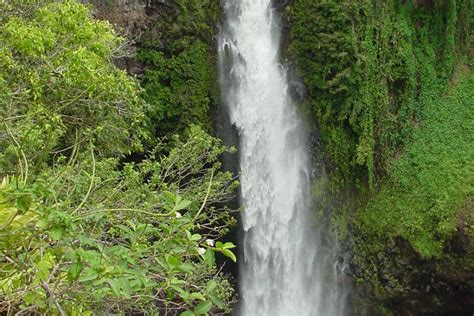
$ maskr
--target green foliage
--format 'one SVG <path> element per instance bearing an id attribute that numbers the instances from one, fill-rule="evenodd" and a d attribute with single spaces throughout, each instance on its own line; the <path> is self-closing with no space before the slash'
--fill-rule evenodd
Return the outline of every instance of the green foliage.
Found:
<path id="1" fill-rule="evenodd" d="M 202 301 L 216 302 L 209 307 L 224 308 L 229 292 L 215 268 L 215 263 L 208 260 L 204 253 L 221 252 L 235 260 L 230 244 L 210 246 L 210 242 L 223 236 L 232 220 L 226 211 L 212 206 L 217 201 L 226 200 L 235 185 L 229 175 L 217 171 L 216 155 L 223 152 L 224 148 L 201 146 L 201 140 L 208 143 L 216 142 L 199 129 L 192 129 L 188 142 L 176 142 L 177 148 L 186 148 L 186 152 L 174 149 L 170 155 L 159 160 L 148 159 L 139 164 L 126 164 L 121 171 L 117 169 L 118 160 L 112 158 L 94 161 L 94 152 L 79 154 L 78 159 L 83 163 L 69 164 L 64 156 L 57 160 L 55 168 L 44 170 L 32 184 L 19 187 L 2 185 L 2 198 L 10 204 L 2 203 L 0 241 L 3 246 L 2 276 L 0 284 L 0 294 L 7 307 L 26 308 L 36 305 L 36 311 L 63 310 L 67 313 L 91 311 L 107 314 L 115 310 L 131 310 L 154 311 L 153 302 L 161 301 L 163 306 L 158 310 L 172 310 L 197 305 Z M 206 288 L 210 282 L 219 282 L 212 291 Z M 210 163 L 211 167 L 202 169 L 194 167 Z M 183 182 L 185 175 L 193 180 Z"/>
<path id="2" fill-rule="evenodd" d="M 413 143 L 409 145 L 396 163 L 392 175 L 388 178 L 383 190 L 372 199 L 368 206 L 358 215 L 357 228 L 363 232 L 359 246 L 364 248 L 368 243 L 373 247 L 384 246 L 379 244 L 380 240 L 391 239 L 401 235 L 423 257 L 441 257 L 446 243 L 457 229 L 458 217 L 457 211 L 467 199 L 472 198 L 474 191 L 473 183 L 474 153 L 474 108 L 472 104 L 473 95 L 474 78 L 470 76 L 457 86 L 453 94 L 439 100 L 431 100 L 425 105 L 423 125 L 413 133 Z M 366 238 L 376 238 L 367 243 Z"/>
<path id="3" fill-rule="evenodd" d="M 161 52 L 150 49 L 143 49 L 139 52 L 138 59 L 146 64 L 152 65 L 145 73 L 142 79 L 142 84 L 145 89 L 144 97 L 150 104 L 150 109 L 147 115 L 157 128 L 157 133 L 162 135 L 171 132 L 181 132 L 188 125 L 194 123 L 209 126 L 208 110 L 209 110 L 211 89 L 214 82 L 212 61 L 206 44 L 198 40 L 183 51 L 168 58 Z"/>
<path id="4" fill-rule="evenodd" d="M 413 300 L 419 295 L 426 295 L 425 290 L 419 291 L 419 285 L 423 280 L 428 265 L 431 277 L 440 275 L 442 280 L 452 280 L 458 284 L 469 287 L 469 273 L 474 267 L 473 247 L 474 243 L 472 228 L 474 224 L 472 214 L 472 202 L 474 194 L 474 133 L 474 108 L 472 103 L 474 82 L 472 74 L 465 74 L 451 94 L 441 99 L 431 100 L 425 106 L 423 125 L 413 133 L 413 142 L 408 146 L 395 164 L 392 175 L 386 180 L 381 191 L 370 199 L 369 204 L 360 210 L 354 223 L 354 262 L 358 268 L 357 279 L 366 287 L 371 288 L 371 301 Z M 439 304 L 445 299 L 440 292 L 440 300 L 433 295 L 432 304 Z"/>
<path id="5" fill-rule="evenodd" d="M 290 51 L 308 88 L 324 144 L 335 167 L 335 174 L 342 185 L 352 183 L 368 184 L 371 189 L 376 188 L 383 177 L 390 173 L 393 159 L 397 156 L 404 145 L 410 142 L 410 135 L 421 119 L 423 91 L 429 91 L 432 86 L 426 86 L 420 78 L 421 70 L 429 66 L 434 66 L 433 81 L 439 80 L 446 84 L 452 73 L 455 59 L 461 57 L 458 52 L 462 53 L 469 30 L 468 16 L 459 12 L 470 5 L 465 1 L 435 1 L 433 6 L 425 3 L 415 6 L 412 1 L 401 2 L 392 0 L 376 1 L 363 0 L 353 1 L 319 1 L 297 0 L 291 9 L 292 25 Z"/>
<path id="6" fill-rule="evenodd" d="M 352 24 L 349 16 L 345 10 L 347 5 L 329 2 L 307 1 L 297 1 L 293 8 L 293 16 L 291 53 L 296 59 L 297 65 L 312 96 L 317 96 L 318 105 L 313 103 L 314 110 L 320 124 L 320 131 L 323 136 L 329 153 L 336 164 L 346 176 L 351 164 L 351 157 L 355 150 L 355 138 L 346 132 L 341 122 L 347 119 L 351 110 L 349 106 L 351 91 L 354 90 L 355 79 L 353 75 L 356 58 L 355 44 L 351 34 Z"/>
<path id="7" fill-rule="evenodd" d="M 380 1 L 368 0 L 345 1 L 323 0 L 296 0 L 287 12 L 291 26 L 290 56 L 294 59 L 297 69 L 308 89 L 308 100 L 316 117 L 321 138 L 331 162 L 332 194 L 349 198 L 346 202 L 329 204 L 337 208 L 331 215 L 336 236 L 354 244 L 353 259 L 355 275 L 371 297 L 366 302 L 413 301 L 426 269 L 419 267 L 428 262 L 433 265 L 430 273 L 441 275 L 444 281 L 451 272 L 459 285 L 464 284 L 463 271 L 472 271 L 473 253 L 451 248 L 460 235 L 472 244 L 472 217 L 464 213 L 472 205 L 473 187 L 473 114 L 472 45 L 473 1 L 459 0 L 409 1 L 387 0 Z M 353 215 L 345 209 L 348 203 L 358 212 Z M 359 196 L 357 202 L 350 198 L 355 190 Z"/>
<path id="8" fill-rule="evenodd" d="M 137 59 L 145 65 L 145 72 L 140 79 L 145 90 L 144 97 L 150 105 L 148 115 L 157 134 L 162 135 L 172 132 L 181 132 L 190 124 L 198 124 L 206 128 L 210 127 L 209 109 L 216 101 L 216 65 L 214 48 L 212 40 L 215 33 L 215 24 L 217 20 L 218 2 L 209 0 L 205 1 L 173 1 L 169 12 L 156 21 L 156 25 L 143 36 Z"/>
<path id="9" fill-rule="evenodd" d="M 142 143 L 148 140 L 148 133 L 143 123 L 147 106 L 139 97 L 141 91 L 136 82 L 109 62 L 121 43 L 107 23 L 92 20 L 86 7 L 70 1 L 39 5 L 8 4 L 0 15 L 5 27 L 0 30 L 0 148 L 0 293 L 0 314 L 25 313 L 51 315 L 76 315 L 142 313 L 150 314 L 183 313 L 202 315 L 228 311 L 232 293 L 227 277 L 219 272 L 214 253 L 219 252 L 234 261 L 233 244 L 217 242 L 235 221 L 222 204 L 230 198 L 237 184 L 231 174 L 220 171 L 219 157 L 228 149 L 198 126 L 190 126 L 178 136 L 166 139 L 167 155 L 163 156 L 161 143 L 136 162 L 124 162 L 124 156 L 142 149 Z"/>
<path id="10" fill-rule="evenodd" d="M 109 58 L 118 47 L 120 39 L 115 36 L 109 24 L 91 19 L 86 7 L 70 1 L 61 4 L 55 3 L 39 8 L 28 19 L 11 12 L 0 32 L 0 66 L 2 70 L 0 78 L 0 116 L 2 120 L 1 131 L 11 136 L 1 138 L 0 143 L 7 153 L 15 151 L 19 143 L 23 144 L 19 150 L 29 159 L 29 165 L 42 166 L 47 160 L 47 154 L 57 149 L 59 145 L 67 148 L 75 146 L 86 146 L 90 138 L 95 139 L 100 155 L 117 154 L 129 148 L 136 149 L 141 148 L 139 139 L 146 131 L 140 126 L 143 119 L 143 103 L 139 98 L 138 84 L 109 62 Z M 6 158 L 0 164 L 0 173 L 11 172 L 13 162 Z"/>

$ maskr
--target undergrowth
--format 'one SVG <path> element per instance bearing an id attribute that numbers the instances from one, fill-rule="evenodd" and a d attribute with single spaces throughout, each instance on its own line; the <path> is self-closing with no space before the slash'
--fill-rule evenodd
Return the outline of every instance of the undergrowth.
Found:
<path id="1" fill-rule="evenodd" d="M 209 108 L 217 102 L 216 86 L 217 82 L 215 49 L 213 40 L 216 29 L 217 18 L 219 6 L 218 2 L 206 0 L 207 1 L 171 1 L 172 10 L 167 10 L 155 21 L 155 25 L 142 36 L 137 59 L 145 66 L 145 72 L 140 78 L 144 91 L 144 99 L 151 105 L 147 115 L 157 135 L 165 135 L 169 133 L 181 132 L 190 124 L 199 124 L 209 131 L 211 126 L 209 114 Z"/>
<path id="2" fill-rule="evenodd" d="M 385 245 L 382 241 L 400 236 L 409 242 L 412 246 L 423 258 L 442 257 L 446 243 L 457 229 L 462 229 L 464 225 L 458 227 L 458 210 L 468 199 L 472 199 L 474 192 L 474 115 L 474 76 L 465 73 L 464 76 L 448 95 L 442 98 L 431 99 L 425 104 L 423 112 L 423 121 L 412 136 L 413 140 L 396 162 L 392 173 L 381 190 L 358 215 L 357 227 L 364 235 L 360 234 L 357 253 L 361 253 L 381 251 Z"/>
<path id="3" fill-rule="evenodd" d="M 470 10 L 468 1 L 438 1 L 416 5 L 413 1 L 402 2 L 389 0 L 381 1 L 319 1 L 297 0 L 288 12 L 291 23 L 291 41 L 290 52 L 294 59 L 299 73 L 308 88 L 311 103 L 316 116 L 321 137 L 333 166 L 332 172 L 335 186 L 340 188 L 351 184 L 363 189 L 367 186 L 371 190 L 378 188 L 383 178 L 391 172 L 392 162 L 410 140 L 412 132 L 422 119 L 423 99 L 426 92 L 435 93 L 436 89 L 431 87 L 431 81 L 439 80 L 445 85 L 452 75 L 454 60 L 463 56 L 470 44 L 469 18 L 464 12 Z M 431 71 L 428 81 L 423 78 L 425 71 Z"/>
<path id="4" fill-rule="evenodd" d="M 472 34 L 473 14 L 472 1 L 456 0 L 412 1 L 382 0 L 333 1 L 329 0 L 296 0 L 285 12 L 291 24 L 291 39 L 289 54 L 308 90 L 307 102 L 311 105 L 328 161 L 332 194 L 342 196 L 348 192 L 354 192 L 358 200 L 351 199 L 351 212 L 344 206 L 332 213 L 336 236 L 346 236 L 345 244 L 353 244 L 354 277 L 365 284 L 372 301 L 404 300 L 407 293 L 415 294 L 425 263 L 430 262 L 457 272 L 452 274 L 461 275 L 472 265 L 472 256 L 463 250 L 454 253 L 452 244 L 454 236 L 465 236 L 472 245 L 472 217 L 465 216 L 467 205 L 472 205 L 474 179 L 473 150 L 473 123 Z M 432 268 L 433 275 L 442 273 L 441 268 Z M 439 299 L 433 295 L 433 304 Z"/>
<path id="5" fill-rule="evenodd" d="M 219 156 L 229 150 L 199 126 L 183 121 L 179 135 L 173 135 L 166 129 L 166 140 L 155 137 L 155 127 L 146 123 L 156 119 L 149 111 L 152 106 L 143 101 L 138 83 L 110 61 L 120 54 L 122 39 L 116 36 L 110 24 L 92 18 L 87 7 L 71 0 L 36 2 L 12 1 L 0 3 L 0 194 L 0 314 L 83 315 L 165 314 L 204 315 L 228 312 L 234 295 L 228 279 L 216 262 L 216 253 L 236 261 L 232 243 L 219 241 L 235 221 L 223 205 L 230 198 L 237 184 L 230 173 L 220 171 Z M 182 77 L 194 68 L 172 63 Z M 170 127 L 174 121 L 165 115 L 158 123 L 170 121 Z M 189 115 L 188 108 L 182 106 L 180 115 Z M 126 162 L 135 155 L 142 157 L 135 162 Z M 167 155 L 162 155 L 165 144 Z"/>

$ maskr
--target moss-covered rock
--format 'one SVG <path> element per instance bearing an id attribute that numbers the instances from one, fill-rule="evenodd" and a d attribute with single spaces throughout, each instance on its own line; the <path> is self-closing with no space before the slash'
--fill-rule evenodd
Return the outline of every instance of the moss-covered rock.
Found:
<path id="1" fill-rule="evenodd" d="M 474 276 L 473 228 L 474 166 L 474 107 L 472 101 L 474 97 L 474 76 L 468 75 L 453 90 L 449 95 L 426 104 L 423 123 L 413 134 L 413 141 L 405 149 L 395 164 L 393 172 L 384 183 L 380 192 L 372 196 L 368 204 L 359 210 L 355 222 L 353 255 L 358 281 L 372 300 L 392 304 L 396 308 L 408 304 L 414 309 L 424 311 L 443 311 L 448 312 L 473 310 L 474 306 L 467 298 L 473 294 Z"/>
<path id="2" fill-rule="evenodd" d="M 217 83 L 215 38 L 219 8 L 218 2 L 209 0 L 205 1 L 193 1 L 173 0 L 169 5 L 171 9 L 159 19 L 154 24 L 142 37 L 141 44 L 137 57 L 145 69 L 141 79 L 145 91 L 144 98 L 151 105 L 149 116 L 158 135 L 181 132 L 191 124 L 198 124 L 209 129 L 211 125 L 209 114 L 209 108 L 217 103 L 216 81 Z"/>
<path id="3" fill-rule="evenodd" d="M 424 97 L 423 90 L 430 90 L 430 82 L 423 82 L 427 65 L 433 65 L 435 79 L 446 79 L 451 77 L 454 59 L 460 56 L 469 41 L 469 24 L 465 10 L 470 8 L 468 1 L 437 1 L 424 4 L 391 0 L 379 1 L 360 0 L 356 1 L 321 1 L 297 0 L 289 10 L 291 18 L 291 53 L 308 89 L 323 141 L 337 169 L 337 173 L 345 183 L 368 183 L 370 187 L 375 187 L 381 178 L 390 173 L 393 159 L 406 142 L 410 140 L 411 132 L 421 119 L 419 101 Z"/>
<path id="4" fill-rule="evenodd" d="M 346 1 L 316 0 L 296 0 L 285 11 L 291 25 L 291 43 L 289 52 L 308 90 L 308 101 L 312 106 L 325 150 L 331 161 L 332 186 L 343 193 L 353 187 L 359 196 L 354 212 L 342 211 L 335 213 L 336 231 L 346 232 L 346 223 L 351 227 L 353 262 L 354 279 L 359 281 L 359 300 L 356 304 L 362 314 L 368 311 L 376 314 L 405 313 L 404 306 L 416 313 L 434 313 L 437 309 L 442 313 L 468 311 L 474 308 L 466 299 L 473 290 L 472 273 L 472 215 L 472 209 L 474 168 L 473 163 L 474 133 L 472 105 L 474 84 L 471 73 L 472 47 L 471 29 L 472 19 L 471 1 L 462 0 L 406 1 L 390 0 L 378 1 L 368 0 Z"/>

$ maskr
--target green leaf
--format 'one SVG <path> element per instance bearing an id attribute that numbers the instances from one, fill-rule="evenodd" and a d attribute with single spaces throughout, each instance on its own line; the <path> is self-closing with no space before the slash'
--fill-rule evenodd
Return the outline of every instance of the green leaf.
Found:
<path id="1" fill-rule="evenodd" d="M 182 263 L 181 265 L 177 267 L 178 270 L 182 272 L 188 273 L 192 273 L 194 270 L 194 266 L 192 264 L 188 263 Z"/>
<path id="2" fill-rule="evenodd" d="M 109 280 L 107 282 L 110 286 L 113 292 L 116 296 L 119 296 L 120 294 L 120 290 L 119 285 L 117 281 L 113 279 Z"/>
<path id="3" fill-rule="evenodd" d="M 193 234 L 190 239 L 192 241 L 197 241 L 201 239 L 203 237 L 199 234 Z"/>
<path id="4" fill-rule="evenodd" d="M 237 260 L 237 259 L 235 255 L 232 251 L 227 249 L 223 249 L 222 251 L 222 255 L 223 254 L 228 257 L 233 261 L 236 262 Z"/>
<path id="5" fill-rule="evenodd" d="M 171 285 L 170 287 L 173 289 L 177 292 L 181 294 L 187 294 L 188 297 L 189 295 L 189 294 L 186 290 L 181 287 L 177 285 Z"/>
<path id="6" fill-rule="evenodd" d="M 186 311 L 180 314 L 180 316 L 195 316 L 195 315 L 192 311 L 186 310 Z"/>
<path id="7" fill-rule="evenodd" d="M 199 300 L 204 301 L 206 300 L 205 296 L 201 293 L 197 292 L 193 293 L 191 293 L 189 297 L 190 299 L 195 300 Z"/>
<path id="8" fill-rule="evenodd" d="M 210 249 L 207 249 L 204 255 L 206 262 L 207 263 L 209 268 L 212 268 L 214 266 L 215 262 L 215 257 L 214 250 Z"/>
<path id="9" fill-rule="evenodd" d="M 208 294 L 208 296 L 215 305 L 222 309 L 226 306 L 225 305 L 224 303 L 217 295 L 213 294 Z"/>
<path id="10" fill-rule="evenodd" d="M 78 281 L 81 282 L 86 282 L 97 279 L 99 275 L 98 272 L 93 269 L 89 268 L 88 268 L 84 274 L 80 277 Z"/>
<path id="11" fill-rule="evenodd" d="M 170 284 L 175 285 L 177 285 L 186 284 L 187 282 L 183 280 L 181 280 L 176 277 L 172 277 L 170 281 Z"/>
<path id="12" fill-rule="evenodd" d="M 226 242 L 223 246 L 224 249 L 231 249 L 237 247 L 231 242 Z"/>
<path id="13" fill-rule="evenodd" d="M 217 286 L 217 282 L 214 280 L 210 280 L 207 284 L 206 288 L 206 292 L 208 293 L 212 293 L 216 288 Z"/>
<path id="14" fill-rule="evenodd" d="M 28 195 L 24 195 L 17 198 L 16 203 L 17 208 L 24 214 L 25 213 L 29 210 L 31 203 L 32 198 Z"/>
<path id="15" fill-rule="evenodd" d="M 38 276 L 39 277 L 41 281 L 47 281 L 48 278 L 50 274 L 50 270 L 51 270 L 54 264 L 54 257 L 50 254 L 48 253 L 43 257 L 41 261 L 39 261 L 36 265 Z"/>
<path id="16" fill-rule="evenodd" d="M 171 255 L 168 255 L 166 259 L 166 260 L 169 265 L 173 267 L 177 267 L 181 265 L 181 261 L 179 257 Z"/>
<path id="17" fill-rule="evenodd" d="M 75 281 L 78 277 L 82 269 L 82 265 L 80 262 L 76 262 L 70 265 L 67 273 L 68 277 L 68 280 L 71 282 Z"/>
<path id="18" fill-rule="evenodd" d="M 168 191 L 165 191 L 163 196 L 164 202 L 164 203 L 163 207 L 167 210 L 169 211 L 173 209 L 173 208 L 176 203 L 177 198 L 176 197 L 174 194 Z"/>
<path id="19" fill-rule="evenodd" d="M 215 248 L 220 249 L 231 249 L 237 247 L 231 242 L 226 242 L 225 244 L 219 241 L 217 241 L 215 247 Z"/>
<path id="20" fill-rule="evenodd" d="M 29 305 L 36 305 L 36 304 L 45 300 L 45 299 L 40 293 L 42 292 L 37 293 L 30 291 L 24 296 L 24 303 L 28 304 Z"/>
<path id="21" fill-rule="evenodd" d="M 171 228 L 169 225 L 164 224 L 160 224 L 160 226 L 159 226 L 163 231 L 163 232 L 167 234 L 171 234 L 172 229 Z"/>
<path id="22" fill-rule="evenodd" d="M 191 202 L 186 200 L 182 200 L 180 201 L 176 204 L 175 209 L 177 211 L 181 210 L 186 209 L 191 205 Z"/>
<path id="23" fill-rule="evenodd" d="M 49 235 L 53 240 L 57 241 L 61 239 L 63 235 L 63 231 L 62 227 L 57 226 L 52 228 Z"/>
<path id="24" fill-rule="evenodd" d="M 202 302 L 195 307 L 194 312 L 197 315 L 205 315 L 212 307 L 212 302 L 208 301 L 203 301 L 205 302 Z"/>
<path id="25" fill-rule="evenodd" d="M 130 299 L 132 290 L 130 286 L 129 280 L 126 278 L 120 278 L 119 280 L 118 278 L 118 283 L 120 286 L 121 291 L 120 292 L 125 298 Z"/>
<path id="26" fill-rule="evenodd" d="M 36 222 L 35 227 L 42 229 L 46 228 L 47 226 L 48 228 L 48 223 L 46 219 L 41 219 Z"/>
<path id="27" fill-rule="evenodd" d="M 183 289 L 179 287 L 175 286 L 171 286 L 173 289 L 177 291 L 179 295 L 184 301 L 189 303 L 189 301 L 190 293 Z"/>
<path id="28" fill-rule="evenodd" d="M 160 266 L 166 270 L 169 270 L 170 268 L 169 264 L 166 262 L 161 258 L 155 258 L 155 260 Z"/>

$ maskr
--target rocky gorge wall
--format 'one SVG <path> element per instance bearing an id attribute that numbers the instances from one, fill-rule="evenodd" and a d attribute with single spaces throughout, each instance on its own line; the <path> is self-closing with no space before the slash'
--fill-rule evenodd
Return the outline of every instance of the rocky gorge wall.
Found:
<path id="1" fill-rule="evenodd" d="M 137 51 L 140 47 L 141 38 L 143 34 L 147 32 L 159 18 L 163 14 L 170 10 L 169 1 L 163 0 L 78 0 L 81 3 L 92 6 L 94 16 L 99 19 L 108 21 L 115 26 L 118 33 L 127 38 L 127 51 L 128 55 L 117 59 L 116 62 L 120 67 L 126 69 L 128 73 L 135 75 L 139 75 L 143 73 L 144 66 L 135 58 Z"/>
<path id="2" fill-rule="evenodd" d="M 471 299 L 473 292 L 473 171 L 473 140 L 469 136 L 474 130 L 472 101 L 472 1 L 325 1 L 297 0 L 284 11 L 290 30 L 289 58 L 295 62 L 298 74 L 307 87 L 308 95 L 305 101 L 313 110 L 330 168 L 332 193 L 352 191 L 357 193 L 357 200 L 333 213 L 334 221 L 352 255 L 352 277 L 357 283 L 358 298 L 354 304 L 359 314 L 394 315 L 469 315 L 474 309 Z"/>
<path id="3" fill-rule="evenodd" d="M 362 315 L 470 315 L 474 310 L 471 299 L 474 293 L 473 236 L 473 149 L 472 97 L 472 3 L 466 0 L 424 0 L 344 1 L 297 0 L 275 2 L 283 13 L 285 56 L 295 67 L 295 82 L 303 81 L 304 87 L 296 84 L 298 98 L 316 124 L 324 154 L 330 180 L 314 190 L 319 197 L 322 192 L 339 198 L 328 199 L 314 209 L 317 214 L 325 205 L 333 204 L 331 219 L 339 243 L 352 254 L 350 276 L 356 283 L 355 313 Z M 158 135 L 182 131 L 190 124 L 199 124 L 211 130 L 211 112 L 220 104 L 217 85 L 215 36 L 218 31 L 219 1 L 164 0 L 160 1 L 130 0 L 82 0 L 93 5 L 96 16 L 114 24 L 130 41 L 129 55 L 119 57 L 116 62 L 140 80 L 153 117 L 152 123 Z"/>

